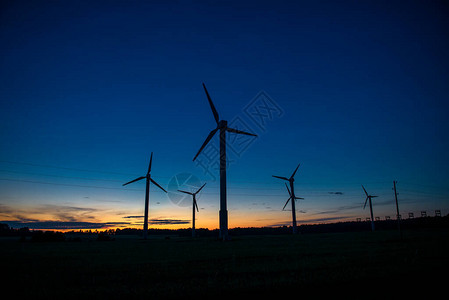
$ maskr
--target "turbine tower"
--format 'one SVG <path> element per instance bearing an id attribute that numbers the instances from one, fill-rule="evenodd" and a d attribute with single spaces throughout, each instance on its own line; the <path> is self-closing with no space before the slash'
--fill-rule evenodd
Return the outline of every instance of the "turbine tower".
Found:
<path id="1" fill-rule="evenodd" d="M 196 200 L 196 196 L 206 184 L 205 182 L 197 191 L 193 193 L 191 192 L 180 190 L 177 191 L 191 195 L 192 195 L 193 200 L 192 207 L 192 237 L 195 237 L 195 207 L 198 213 L 199 212 L 198 207 Z"/>
<path id="2" fill-rule="evenodd" d="M 292 199 L 291 203 L 292 209 L 292 222 L 293 234 L 296 234 L 297 232 L 296 216 L 295 201 L 292 201 L 298 199 L 302 199 L 295 196 L 294 187 L 294 177 L 300 165 L 299 163 L 297 167 L 294 171 L 290 177 L 291 178 L 288 178 L 280 176 L 272 175 L 273 177 L 288 181 L 290 184 L 290 189 L 289 191 L 287 184 L 287 189 L 290 195 L 290 197 L 284 207 L 284 209 L 290 199 Z"/>
<path id="3" fill-rule="evenodd" d="M 219 129 L 220 133 L 220 200 L 219 223 L 219 237 L 224 240 L 228 240 L 228 221 L 227 204 L 226 181 L 226 131 L 233 133 L 248 135 L 253 136 L 258 136 L 254 134 L 249 133 L 232 128 L 228 127 L 226 120 L 220 120 L 218 113 L 203 82 L 203 87 L 205 92 L 215 120 L 218 126 L 210 132 L 203 144 L 193 159 L 193 162 L 212 138 Z"/>
<path id="4" fill-rule="evenodd" d="M 379 197 L 377 196 L 369 195 L 363 185 L 362 186 L 362 187 L 366 195 L 366 198 L 363 209 L 365 209 L 368 199 L 369 201 L 370 212 L 371 218 L 371 226 L 373 232 L 375 229 L 373 213 L 372 206 L 372 198 Z"/>
<path id="5" fill-rule="evenodd" d="M 122 185 L 125 186 L 131 183 L 144 179 L 146 179 L 146 185 L 145 204 L 144 221 L 143 234 L 143 238 L 147 240 L 148 224 L 148 220 L 149 200 L 149 193 L 150 181 L 165 192 L 167 193 L 167 191 L 163 188 L 156 182 L 152 179 L 150 175 L 152 163 L 153 151 L 151 154 L 150 161 L 148 169 L 146 176 L 142 176 L 124 184 Z"/>

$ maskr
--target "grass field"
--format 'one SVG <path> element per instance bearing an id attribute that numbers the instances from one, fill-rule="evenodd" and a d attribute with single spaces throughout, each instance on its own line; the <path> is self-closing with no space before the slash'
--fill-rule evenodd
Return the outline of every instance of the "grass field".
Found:
<path id="1" fill-rule="evenodd" d="M 295 298 L 303 297 L 307 294 L 322 296 L 328 293 L 342 294 L 355 298 L 365 298 L 376 295 L 404 295 L 425 292 L 430 295 L 445 291 L 447 287 L 447 272 L 449 265 L 449 229 L 429 229 L 425 230 L 405 231 L 402 240 L 396 231 L 329 233 L 267 236 L 238 236 L 225 243 L 214 238 L 154 238 L 145 241 L 133 236 L 117 236 L 114 241 L 104 241 L 88 240 L 45 243 L 21 242 L 16 238 L 0 238 L 2 274 L 8 279 L 2 279 L 2 291 L 12 290 L 14 296 L 51 299 L 74 298 L 137 298 L 158 299 L 195 297 L 206 298 L 226 298 L 238 296 L 286 296 L 293 291 Z"/>

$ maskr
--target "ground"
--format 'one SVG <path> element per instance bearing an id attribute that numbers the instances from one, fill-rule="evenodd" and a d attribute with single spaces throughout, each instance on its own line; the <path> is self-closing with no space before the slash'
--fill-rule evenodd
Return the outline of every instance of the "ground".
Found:
<path id="1" fill-rule="evenodd" d="M 447 287 L 446 278 L 449 265 L 449 229 L 404 230 L 402 238 L 396 230 L 332 233 L 322 233 L 291 235 L 237 236 L 226 242 L 220 241 L 216 238 L 156 237 L 144 240 L 136 236 L 116 236 L 114 241 L 98 241 L 94 239 L 68 239 L 64 242 L 39 242 L 21 241 L 17 238 L 0 238 L 2 273 L 7 275 L 2 283 L 18 297 L 48 298 L 107 298 L 111 299 L 136 298 L 166 299 L 171 298 L 228 298 L 238 296 L 267 296 L 303 298 L 307 295 L 323 296 L 330 293 L 365 298 L 383 295 L 417 295 L 423 292 L 430 296 L 445 291 Z"/>

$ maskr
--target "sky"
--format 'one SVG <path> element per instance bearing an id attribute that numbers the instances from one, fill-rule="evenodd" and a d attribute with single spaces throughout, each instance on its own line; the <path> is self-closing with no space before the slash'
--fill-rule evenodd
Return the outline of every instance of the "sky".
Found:
<path id="1" fill-rule="evenodd" d="M 196 228 L 218 228 L 219 193 L 218 134 L 195 160 L 191 161 L 209 133 L 216 125 L 202 85 L 206 85 L 220 117 L 236 128 L 257 134 L 257 138 L 229 133 L 227 137 L 227 180 L 229 228 L 291 225 L 291 207 L 282 208 L 289 197 L 284 182 L 271 175 L 289 177 L 300 163 L 295 179 L 295 195 L 305 198 L 296 202 L 297 224 L 366 220 L 370 209 L 363 209 L 365 197 L 361 184 L 373 195 L 374 217 L 395 219 L 396 210 L 392 186 L 396 179 L 400 213 L 404 219 L 412 212 L 416 218 L 423 210 L 432 217 L 438 209 L 443 216 L 449 214 L 449 124 L 447 120 L 449 109 L 449 5 L 446 1 L 55 1 L 1 1 L 0 8 L 0 221 L 11 226 L 38 229 L 75 229 L 142 228 L 145 188 L 144 180 L 125 186 L 121 184 L 146 174 L 151 153 L 153 157 L 151 177 L 169 192 L 150 185 L 150 228 L 189 228 L 193 205 L 190 196 L 178 193 L 177 189 L 194 190 L 207 183 L 197 198 Z"/>

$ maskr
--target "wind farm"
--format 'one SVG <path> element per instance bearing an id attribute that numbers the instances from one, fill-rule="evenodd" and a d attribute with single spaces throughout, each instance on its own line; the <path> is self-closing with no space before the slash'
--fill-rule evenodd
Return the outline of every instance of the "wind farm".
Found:
<path id="1" fill-rule="evenodd" d="M 22 299 L 123 299 L 205 299 L 311 297 L 381 298 L 386 296 L 414 298 L 425 293 L 435 298 L 444 295 L 449 265 L 449 126 L 447 115 L 449 108 L 449 7 L 444 0 L 400 2 L 396 1 L 107 1 L 2 1 L 0 5 L 0 202 L 0 251 L 3 293 Z"/>

